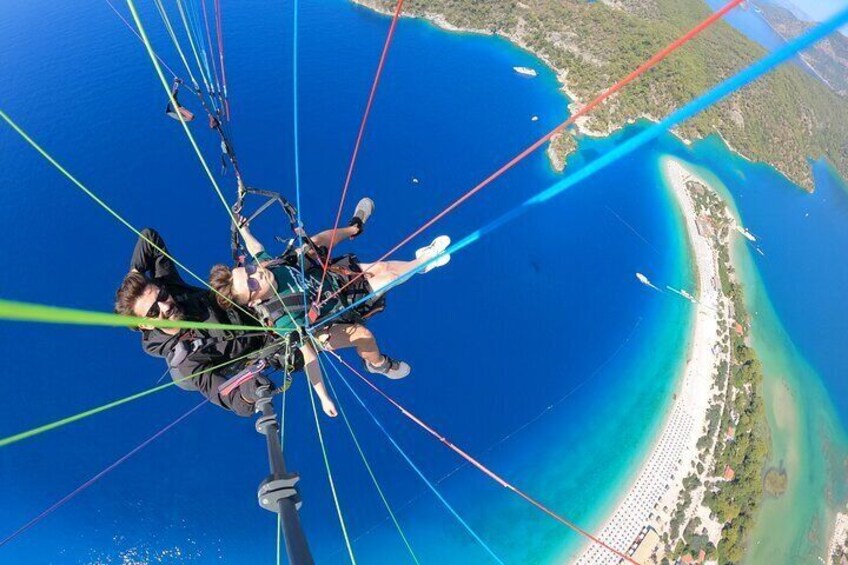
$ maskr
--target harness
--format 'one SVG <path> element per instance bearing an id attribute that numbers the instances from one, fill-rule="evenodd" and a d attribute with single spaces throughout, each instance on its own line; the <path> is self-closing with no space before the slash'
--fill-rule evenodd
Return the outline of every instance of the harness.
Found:
<path id="1" fill-rule="evenodd" d="M 354 283 L 347 286 L 338 295 L 334 294 L 349 281 L 363 273 L 355 254 L 347 254 L 334 259 L 328 268 L 329 276 L 323 292 L 324 297 L 336 296 L 337 300 L 335 307 L 323 315 L 332 315 L 347 308 L 372 292 L 367 277 L 359 277 Z M 269 297 L 255 308 L 265 326 L 274 327 L 280 319 L 290 315 L 296 318 L 303 316 L 307 307 L 300 293 L 279 293 L 279 296 Z M 346 312 L 338 318 L 336 323 L 352 324 L 361 322 L 385 309 L 385 296 L 378 296 L 371 299 Z M 266 263 L 265 268 L 284 266 L 293 267 L 299 258 L 295 252 L 289 253 Z M 309 258 L 316 266 L 321 267 L 314 258 Z M 309 285 L 308 280 L 303 283 Z"/>
<path id="2" fill-rule="evenodd" d="M 276 205 L 282 210 L 295 237 L 286 241 L 278 237 L 279 241 L 287 243 L 285 250 L 276 258 L 263 264 L 267 268 L 283 266 L 297 268 L 302 257 L 306 271 L 315 271 L 323 268 L 327 250 L 316 245 L 308 236 L 298 220 L 297 209 L 278 193 L 245 186 L 239 178 L 238 197 L 232 208 L 234 214 L 242 214 L 246 196 L 258 197 L 264 200 L 247 219 L 248 223 Z M 331 260 L 327 269 L 328 275 L 322 298 L 329 298 L 352 279 L 357 279 L 334 298 L 338 301 L 330 314 L 334 314 L 348 307 L 371 293 L 372 289 L 366 277 L 361 276 L 362 270 L 355 254 L 347 254 Z M 298 331 L 291 331 L 284 335 L 270 334 L 277 343 L 270 354 L 266 351 L 257 354 L 253 361 L 263 359 L 284 372 L 286 378 L 278 391 L 287 389 L 291 385 L 292 373 L 303 368 L 304 362 L 300 349 L 305 339 Z M 271 297 L 254 307 L 264 326 L 275 327 L 280 319 L 290 315 L 303 319 L 310 319 L 301 293 L 281 293 L 277 296 Z M 335 323 L 360 323 L 385 309 L 385 296 L 378 296 L 345 312 Z M 240 237 L 238 227 L 233 224 L 231 232 L 231 251 L 236 266 L 243 265 L 247 254 Z M 298 242 L 303 242 L 304 249 L 298 253 Z M 309 285 L 308 277 L 302 284 Z"/>
<path id="3" fill-rule="evenodd" d="M 349 281 L 354 280 L 352 284 L 345 286 L 343 292 L 338 294 L 340 305 L 336 310 L 342 310 L 357 302 L 372 293 L 372 289 L 368 280 L 368 275 L 361 276 L 362 270 L 355 254 L 345 254 L 332 261 L 327 271 L 342 275 L 345 280 L 340 282 L 334 277 L 330 277 L 331 285 L 326 295 L 331 296 Z M 385 309 L 386 303 L 385 295 L 375 296 L 347 312 L 338 318 L 339 323 L 360 323 Z"/>

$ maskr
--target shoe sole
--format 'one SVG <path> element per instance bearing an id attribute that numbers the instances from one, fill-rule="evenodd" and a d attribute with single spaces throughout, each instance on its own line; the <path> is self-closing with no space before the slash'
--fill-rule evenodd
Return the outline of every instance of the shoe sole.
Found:
<path id="1" fill-rule="evenodd" d="M 382 375 L 391 380 L 399 380 L 407 377 L 411 372 L 411 366 L 405 374 L 397 376 L 392 376 L 385 372 L 383 372 L 373 369 L 368 365 L 370 364 L 366 363 L 365 364 L 366 371 L 372 374 L 378 374 Z"/>
<path id="2" fill-rule="evenodd" d="M 361 208 L 365 208 L 364 213 L 365 211 L 364 218 L 360 218 L 363 224 L 367 222 L 373 214 L 375 210 L 375 205 L 373 200 L 367 197 L 365 197 L 359 201 L 356 208 L 354 212 L 354 217 L 356 217 Z M 363 206 L 361 206 L 363 202 L 370 203 Z"/>
<path id="3" fill-rule="evenodd" d="M 415 257 L 420 260 L 423 256 L 431 254 L 436 256 L 443 252 L 449 247 L 451 240 L 449 236 L 444 235 L 438 237 L 429 245 L 416 251 Z M 441 267 L 450 262 L 451 256 L 448 254 L 444 254 L 434 261 L 427 265 L 422 272 L 426 273 L 436 268 Z"/>

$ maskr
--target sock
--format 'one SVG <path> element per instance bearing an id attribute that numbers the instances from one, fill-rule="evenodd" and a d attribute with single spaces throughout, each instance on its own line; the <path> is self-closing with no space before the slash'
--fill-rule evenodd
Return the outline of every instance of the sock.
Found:
<path id="1" fill-rule="evenodd" d="M 349 222 L 348 226 L 353 226 L 357 227 L 358 231 L 350 237 L 353 238 L 359 236 L 363 232 L 364 224 L 362 220 L 358 217 L 354 216 Z"/>
<path id="2" fill-rule="evenodd" d="M 381 360 L 379 363 L 375 364 L 370 364 L 372 368 L 377 369 L 382 369 L 386 367 L 389 363 L 389 361 L 388 357 L 384 354 L 381 356 Z"/>

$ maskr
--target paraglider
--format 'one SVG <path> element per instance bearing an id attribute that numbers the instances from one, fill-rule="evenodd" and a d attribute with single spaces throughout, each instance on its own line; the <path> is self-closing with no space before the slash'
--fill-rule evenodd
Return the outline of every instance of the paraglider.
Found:
<path id="1" fill-rule="evenodd" d="M 455 243 L 442 235 L 415 253 L 415 260 L 402 272 L 390 274 L 382 284 L 373 283 L 385 259 L 563 130 L 721 17 L 725 10 L 709 18 L 619 82 L 496 171 L 373 263 L 338 265 L 332 252 L 338 230 L 338 217 L 325 246 L 306 233 L 298 210 L 278 193 L 250 188 L 244 181 L 227 128 L 230 121 L 225 78 L 221 81 L 206 65 L 197 64 L 204 84 L 210 85 L 199 95 L 209 118 L 209 126 L 221 136 L 222 159 L 233 166 L 237 177 L 236 200 L 228 209 L 232 223 L 234 266 L 219 270 L 220 284 L 210 281 L 211 294 L 176 277 L 176 263 L 167 253 L 164 241 L 152 230 L 140 232 L 144 258 L 133 268 L 142 278 L 130 276 L 127 295 L 118 312 L 130 316 L 118 322 L 163 335 L 149 343 L 150 350 L 168 359 L 169 368 L 176 369 L 174 384 L 200 390 L 209 401 L 243 415 L 257 415 L 257 430 L 267 437 L 272 474 L 259 488 L 259 503 L 282 517 L 285 539 L 292 563 L 312 562 L 295 511 L 300 502 L 296 487 L 297 478 L 286 470 L 277 436 L 278 426 L 269 398 L 290 383 L 290 374 L 309 363 L 292 352 L 300 346 L 321 341 L 319 331 L 352 319 L 358 323 L 382 308 L 384 294 L 413 275 L 446 265 L 454 253 L 562 190 L 566 181 L 536 195 L 521 207 Z M 404 415 L 495 482 L 587 540 L 626 561 L 633 562 L 629 554 L 604 542 L 502 477 L 446 438 L 348 366 L 351 370 Z M 261 213 L 278 202 L 289 220 L 293 235 L 284 253 L 278 257 L 264 256 L 251 239 L 247 225 Z M 404 2 L 398 1 L 352 156 L 339 211 L 340 215 L 376 86 Z M 167 115 L 182 124 L 207 172 L 208 168 L 186 124 L 194 120 L 195 115 L 178 101 L 182 80 L 175 78 L 168 91 Z M 599 159 L 580 171 L 584 178 L 661 131 L 709 102 L 702 101 L 646 136 L 634 138 L 614 150 L 612 157 Z M 379 359 L 365 359 L 367 371 L 395 378 L 409 373 L 409 367 L 381 353 Z M 160 76 L 162 72 L 131 0 L 130 7 L 142 39 Z M 225 77 L 220 14 L 216 12 L 220 74 Z M 267 198 L 250 216 L 245 211 L 245 196 Z M 285 373 L 283 386 L 277 386 L 263 374 L 269 367 Z M 288 295 L 273 267 L 284 267 L 294 291 Z M 41 320 L 73 315 L 63 310 L 40 310 Z M 217 374 L 215 365 L 238 358 L 244 362 Z M 28 310 L 19 304 L 6 318 L 19 320 Z M 3 118 L 37 149 L 41 149 L 3 113 Z M 644 274 L 636 273 L 638 282 L 660 291 Z M 207 358 L 192 365 L 185 361 L 202 352 Z M 795 52 L 814 38 L 815 34 L 792 46 Z M 216 191 L 221 194 L 213 175 L 208 174 Z M 710 95 L 718 99 L 733 89 Z M 273 294 L 254 295 L 273 287 Z M 227 308 L 216 298 L 221 297 L 233 307 Z M 201 313 L 194 319 L 186 315 L 189 311 Z M 359 232 L 368 218 L 359 218 Z M 249 217 L 246 224 L 239 221 L 242 214 Z M 242 311 L 255 305 L 257 313 Z M 759 75 L 772 67 L 756 68 Z M 247 250 L 253 262 L 240 252 Z M 329 354 L 334 347 L 320 348 Z M 304 263 L 311 261 L 309 274 Z M 280 321 L 292 324 L 280 328 Z M 742 0 L 734 0 L 730 9 Z"/>

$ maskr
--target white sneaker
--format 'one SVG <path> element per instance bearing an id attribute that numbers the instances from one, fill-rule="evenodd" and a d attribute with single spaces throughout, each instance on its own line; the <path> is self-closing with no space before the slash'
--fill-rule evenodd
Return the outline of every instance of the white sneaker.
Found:
<path id="1" fill-rule="evenodd" d="M 450 254 L 443 253 L 449 246 L 451 242 L 450 237 L 443 235 L 436 238 L 426 247 L 418 249 L 415 254 L 416 259 L 420 261 L 428 261 L 438 256 L 438 258 L 428 264 L 421 273 L 424 274 L 438 267 L 441 267 L 449 263 L 451 258 Z"/>
<path id="2" fill-rule="evenodd" d="M 402 379 L 409 375 L 411 371 L 411 367 L 406 363 L 402 361 L 396 361 L 387 355 L 383 355 L 383 363 L 379 365 L 374 365 L 366 361 L 365 366 L 367 371 L 374 374 L 381 374 L 390 379 L 397 380 Z"/>

